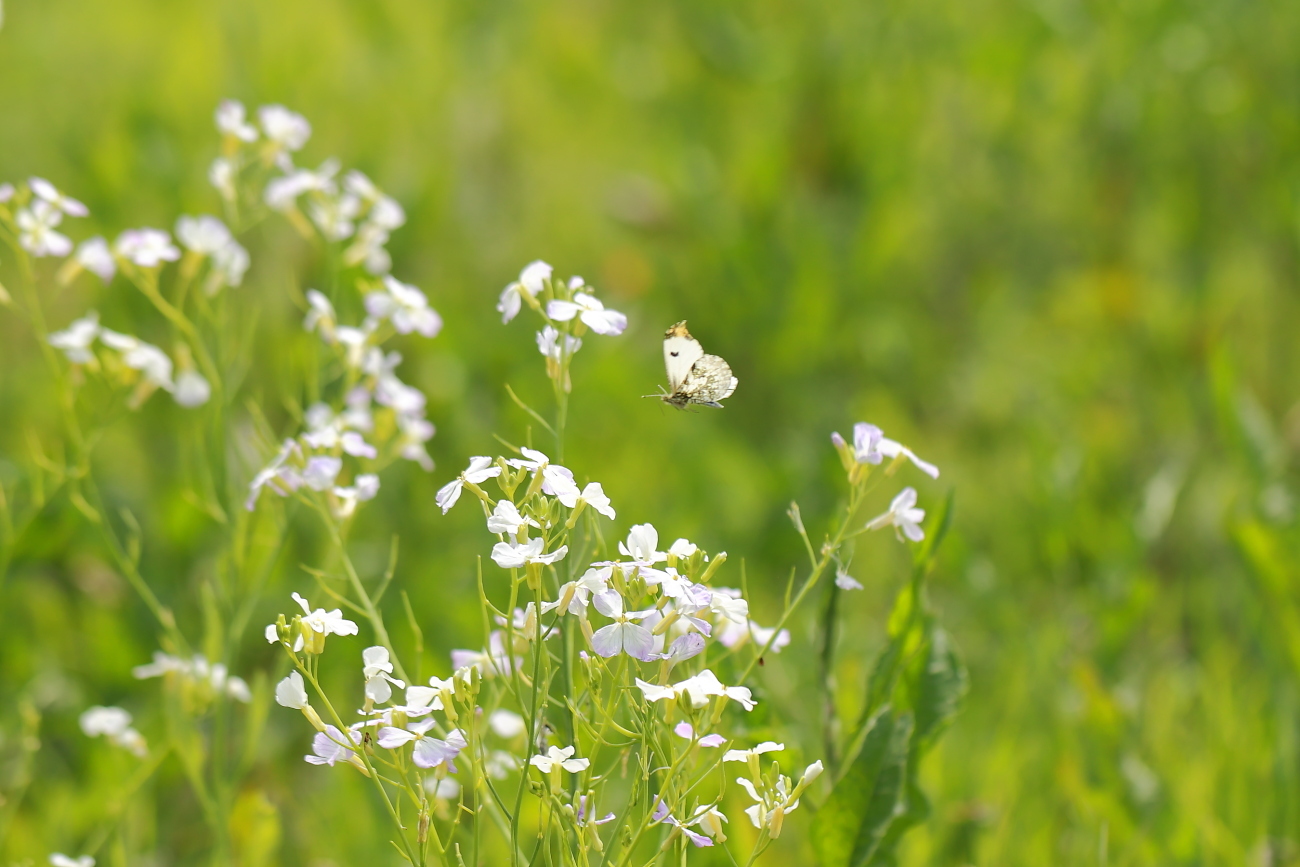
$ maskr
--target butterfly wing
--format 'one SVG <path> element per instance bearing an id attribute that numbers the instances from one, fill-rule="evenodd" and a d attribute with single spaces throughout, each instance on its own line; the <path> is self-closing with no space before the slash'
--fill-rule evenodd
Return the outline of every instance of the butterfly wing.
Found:
<path id="1" fill-rule="evenodd" d="M 688 402 L 721 408 L 719 401 L 730 396 L 734 391 L 738 382 L 726 361 L 719 356 L 704 354 L 695 363 L 678 391 Z"/>
<path id="2" fill-rule="evenodd" d="M 683 320 L 666 331 L 664 343 L 664 359 L 670 394 L 680 393 L 683 384 L 690 374 L 694 365 L 704 354 L 700 343 L 690 335 L 686 328 L 686 324 Z"/>

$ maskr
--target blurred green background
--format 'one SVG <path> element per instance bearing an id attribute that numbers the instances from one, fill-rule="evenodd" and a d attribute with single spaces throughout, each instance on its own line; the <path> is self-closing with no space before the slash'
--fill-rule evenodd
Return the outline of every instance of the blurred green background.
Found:
<path id="1" fill-rule="evenodd" d="M 432 493 L 500 435 L 520 441 L 528 419 L 505 398 L 503 382 L 546 408 L 549 392 L 527 314 L 503 327 L 493 308 L 500 288 L 534 257 L 584 277 L 632 321 L 622 338 L 589 337 L 575 363 L 569 466 L 604 485 L 619 511 L 616 533 L 648 519 L 670 540 L 682 535 L 746 563 L 757 620 L 770 623 L 801 546 L 784 513 L 794 499 L 816 535 L 834 513 L 842 481 L 827 435 L 866 418 L 943 468 L 939 483 L 907 474 L 930 509 L 955 487 L 957 516 L 933 583 L 934 602 L 971 669 L 969 702 L 924 769 L 935 812 L 903 845 L 903 864 L 1300 864 L 1300 713 L 1295 686 L 1300 647 L 1295 501 L 1300 230 L 1300 3 L 1223 0 L 989 0 L 550 2 L 10 0 L 0 38 L 0 181 L 42 175 L 91 206 L 75 237 L 220 210 L 205 173 L 217 147 L 211 112 L 222 97 L 287 104 L 314 124 L 303 165 L 334 156 L 367 172 L 409 210 L 391 244 L 397 277 L 421 286 L 447 323 L 436 341 L 402 340 L 403 378 L 429 392 L 436 472 L 395 466 L 353 534 L 366 577 L 380 573 L 392 533 L 402 537 L 400 574 L 430 646 L 429 669 L 445 674 L 445 650 L 479 641 L 473 563 L 491 541 L 470 507 L 439 516 Z M 157 629 L 78 512 L 57 497 L 19 542 L 0 604 L 0 752 L 14 756 L 19 695 L 34 699 L 45 715 L 33 786 L 17 816 L 6 864 L 73 847 L 93 825 L 132 759 L 78 733 L 75 716 L 89 703 L 122 703 L 149 733 L 158 685 L 129 675 L 157 647 Z M 178 407 L 161 398 L 115 424 L 96 455 L 111 502 L 131 508 L 145 529 L 144 573 L 190 631 L 201 631 L 197 589 L 211 577 L 215 527 L 186 500 Z M 377 863 L 386 835 L 360 784 L 300 763 L 308 739 L 300 722 L 273 712 L 250 788 L 265 795 L 250 808 L 278 812 L 285 842 L 273 864 Z M 237 405 L 257 403 L 284 434 L 312 354 L 295 302 L 313 268 L 308 247 L 268 226 L 246 238 L 254 262 L 238 303 L 256 306 L 255 366 Z M 23 324 L 0 309 L 0 479 L 18 485 L 30 466 L 33 438 L 58 451 L 49 377 Z M 907 563 L 906 548 L 882 533 L 860 544 L 853 571 L 868 589 L 850 600 L 839 681 L 851 707 Z M 741 383 L 725 410 L 680 414 L 640 398 L 662 382 L 661 331 L 684 317 L 707 349 L 729 359 Z M 807 611 L 795 620 L 795 645 L 760 673 L 761 687 L 817 753 Z M 132 288 L 84 281 L 44 299 L 57 328 L 94 306 L 109 326 L 148 335 L 162 324 Z M 206 839 L 195 810 L 134 810 L 131 832 L 164 863 L 188 863 Z M 299 564 L 319 565 L 321 542 L 306 531 L 274 570 L 254 623 L 265 623 L 312 583 Z M 253 633 L 234 656 L 236 674 L 275 676 L 283 662 Z M 152 792 L 184 791 L 174 768 Z"/>

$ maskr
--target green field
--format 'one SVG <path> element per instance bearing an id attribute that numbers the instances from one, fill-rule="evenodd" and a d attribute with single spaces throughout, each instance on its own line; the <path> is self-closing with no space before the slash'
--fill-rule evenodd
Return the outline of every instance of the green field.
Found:
<path id="1" fill-rule="evenodd" d="M 1295 487 L 1300 434 L 1300 3 L 1012 0 L 558 2 L 9 0 L 0 31 L 0 182 L 43 176 L 88 205 L 91 217 L 62 225 L 75 240 L 221 210 L 206 173 L 219 148 L 212 113 L 222 98 L 286 105 L 313 123 L 301 165 L 334 156 L 374 178 L 408 213 L 389 245 L 397 277 L 421 287 L 446 323 L 436 339 L 397 338 L 404 379 L 427 393 L 434 471 L 396 463 L 350 533 L 362 578 L 378 582 L 399 539 L 398 577 L 423 636 L 423 674 L 447 675 L 447 651 L 482 642 L 475 561 L 492 547 L 472 506 L 441 515 L 433 496 L 474 456 L 547 435 L 509 399 L 505 384 L 549 413 L 551 390 L 526 317 L 502 326 L 496 296 L 534 258 L 583 277 L 631 321 L 621 338 L 590 337 L 575 360 L 565 463 L 602 484 L 620 512 L 610 538 L 643 521 L 728 555 L 728 584 L 749 583 L 755 620 L 775 621 L 789 574 L 807 555 L 785 512 L 795 500 L 815 541 L 839 509 L 843 473 L 828 436 L 867 419 L 943 468 L 938 482 L 900 470 L 932 513 L 953 492 L 952 524 L 930 578 L 930 602 L 969 669 L 970 694 L 920 772 L 933 812 L 903 840 L 896 862 L 909 865 L 1300 865 L 1300 530 Z M 99 865 L 212 864 L 213 834 L 181 761 L 169 758 L 129 799 L 119 793 L 141 762 L 81 733 L 77 716 L 89 705 L 123 705 L 152 743 L 166 740 L 173 717 L 158 683 L 131 677 L 159 646 L 162 631 L 76 499 L 53 375 L 18 305 L 0 306 L 0 479 L 8 507 L 0 561 L 0 865 L 35 864 L 99 838 Z M 113 413 L 90 397 L 99 435 L 90 469 L 121 539 L 139 522 L 140 573 L 195 645 L 251 683 L 256 701 L 231 713 L 261 733 L 242 748 L 230 830 L 242 865 L 401 864 L 364 779 L 302 763 L 311 732 L 269 697 L 287 664 L 260 634 L 299 590 L 314 600 L 311 569 L 338 570 L 325 533 L 290 508 L 279 547 L 260 524 L 260 558 L 238 581 L 226 570 L 224 526 L 201 506 L 207 429 L 164 396 Z M 245 373 L 228 399 L 230 484 L 242 489 L 320 389 L 318 341 L 301 331 L 304 291 L 328 280 L 327 262 L 282 220 L 266 220 L 240 236 L 253 261 L 245 283 L 221 296 L 235 328 L 225 355 Z M 907 549 L 884 532 L 861 539 L 852 566 L 865 591 L 844 596 L 835 678 L 842 714 L 853 719 L 910 561 Z M 823 754 L 812 605 L 791 619 L 792 645 L 759 669 L 751 684 L 767 709 L 753 731 L 785 738 L 801 761 Z M 642 398 L 663 383 L 662 330 L 681 319 L 740 379 L 725 409 L 681 413 Z M 40 304 L 52 330 L 95 308 L 105 323 L 166 345 L 168 324 L 130 284 L 84 278 L 57 290 L 45 260 Z M 812 864 L 812 815 L 823 794 L 810 796 L 762 864 Z M 396 592 L 384 599 L 395 642 L 413 658 L 417 639 Z M 363 643 L 324 672 L 346 689 Z M 0 283 L 18 296 L 16 258 L 0 246 Z M 689 863 L 730 864 L 718 850 L 698 850 Z"/>

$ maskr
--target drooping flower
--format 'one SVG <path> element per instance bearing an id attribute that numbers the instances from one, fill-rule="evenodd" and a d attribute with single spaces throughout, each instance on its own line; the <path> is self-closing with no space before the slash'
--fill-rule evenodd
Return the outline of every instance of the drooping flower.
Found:
<path id="1" fill-rule="evenodd" d="M 557 299 L 549 302 L 547 306 L 547 317 L 557 321 L 569 321 L 576 316 L 597 334 L 614 336 L 622 333 L 627 325 L 627 317 L 620 312 L 606 309 L 600 300 L 587 293 L 577 292 L 571 301 Z"/>
<path id="2" fill-rule="evenodd" d="M 276 685 L 275 698 L 278 705 L 291 709 L 301 710 L 309 706 L 309 697 L 306 691 L 302 675 L 297 671 L 293 671 Z"/>
<path id="3" fill-rule="evenodd" d="M 904 536 L 914 542 L 921 542 L 924 538 L 924 532 L 919 524 L 925 518 L 925 511 L 915 507 L 917 496 L 916 490 L 908 486 L 894 498 L 889 507 L 888 511 L 867 523 L 866 530 L 877 530 L 887 526 L 894 526 L 900 542 Z"/>
<path id="4" fill-rule="evenodd" d="M 907 447 L 893 440 L 886 438 L 882 438 L 878 445 L 879 452 L 887 457 L 894 458 L 900 455 L 904 456 L 923 472 L 936 480 L 939 476 L 940 472 L 937 466 L 921 459 Z"/>
<path id="5" fill-rule="evenodd" d="M 835 581 L 836 586 L 843 590 L 863 590 L 863 585 L 849 574 L 843 569 L 837 569 Z"/>
<path id="6" fill-rule="evenodd" d="M 710 847 L 714 845 L 713 840 L 708 836 L 693 831 L 688 827 L 688 823 L 683 823 L 673 816 L 665 802 L 656 795 L 656 805 L 652 815 L 654 821 L 675 826 L 697 847 Z"/>
<path id="7" fill-rule="evenodd" d="M 492 458 L 485 456 L 476 456 L 471 458 L 469 465 L 456 479 L 441 488 L 435 496 L 435 501 L 445 515 L 459 498 L 463 487 L 466 483 L 477 485 L 490 478 L 500 476 L 501 468 L 493 464 Z"/>
<path id="8" fill-rule="evenodd" d="M 406 688 L 405 682 L 391 677 L 394 667 L 389 658 L 389 651 L 384 646 L 373 646 L 363 650 L 363 675 L 365 679 L 364 692 L 369 699 L 381 703 L 386 702 L 391 698 L 392 692 L 390 684 L 402 689 Z"/>
<path id="9" fill-rule="evenodd" d="M 553 270 L 551 266 L 543 261 L 537 260 L 528 264 L 521 272 L 518 280 L 509 284 L 502 292 L 496 309 L 502 313 L 502 323 L 507 323 L 517 315 L 522 305 L 522 296 L 525 292 L 530 298 L 534 298 L 543 290 L 546 280 L 550 279 Z"/>

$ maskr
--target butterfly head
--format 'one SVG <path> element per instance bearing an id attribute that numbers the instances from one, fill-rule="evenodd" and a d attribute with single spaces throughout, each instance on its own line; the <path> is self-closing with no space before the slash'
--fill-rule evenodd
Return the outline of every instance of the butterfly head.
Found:
<path id="1" fill-rule="evenodd" d="M 665 339 L 676 337 L 683 337 L 689 339 L 692 337 L 686 327 L 686 320 L 682 320 L 670 327 L 665 333 Z"/>

